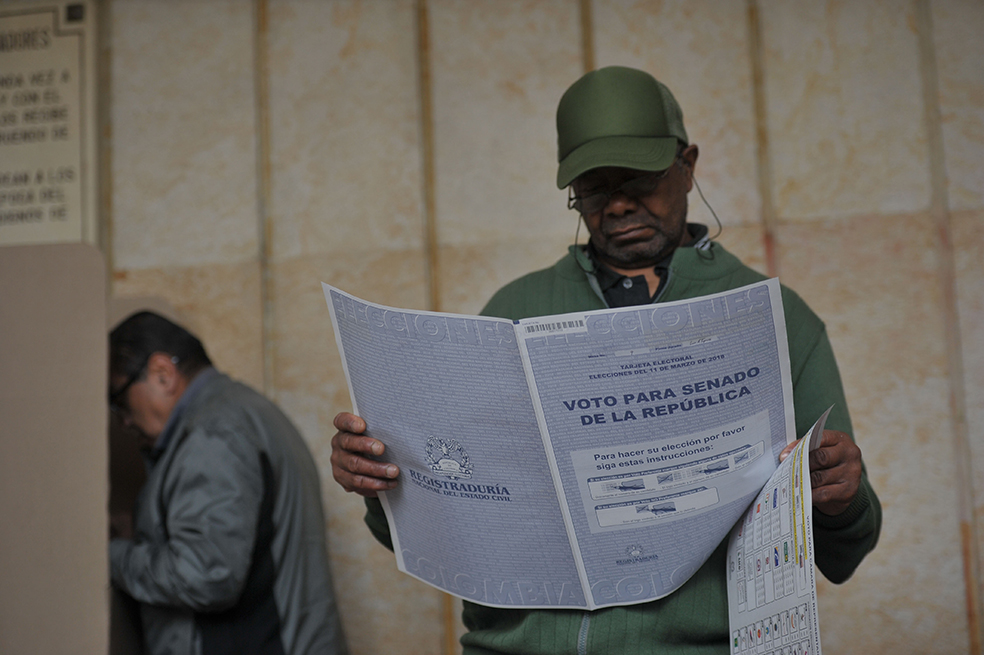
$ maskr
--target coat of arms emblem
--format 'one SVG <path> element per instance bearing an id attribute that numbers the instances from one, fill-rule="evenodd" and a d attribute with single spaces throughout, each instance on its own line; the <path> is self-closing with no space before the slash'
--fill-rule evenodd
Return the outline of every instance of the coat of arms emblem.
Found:
<path id="1" fill-rule="evenodd" d="M 454 480 L 472 478 L 472 467 L 468 455 L 456 440 L 431 437 L 427 439 L 426 454 L 432 473 Z"/>

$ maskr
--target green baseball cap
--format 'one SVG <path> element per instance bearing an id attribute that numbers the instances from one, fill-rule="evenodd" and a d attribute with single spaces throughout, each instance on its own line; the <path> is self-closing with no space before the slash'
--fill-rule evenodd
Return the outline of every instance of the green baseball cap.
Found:
<path id="1" fill-rule="evenodd" d="M 558 188 L 563 189 L 582 173 L 598 167 L 613 166 L 649 171 L 664 170 L 673 163 L 678 143 L 689 144 L 683 123 L 682 111 L 669 89 L 646 72 L 621 66 L 611 66 L 587 73 L 572 85 L 562 97 L 557 110 L 558 154 L 559 167 L 557 177 Z"/>

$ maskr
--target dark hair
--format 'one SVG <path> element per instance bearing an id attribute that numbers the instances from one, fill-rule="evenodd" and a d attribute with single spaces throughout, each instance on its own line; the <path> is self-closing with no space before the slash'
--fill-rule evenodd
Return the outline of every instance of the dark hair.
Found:
<path id="1" fill-rule="evenodd" d="M 109 339 L 110 375 L 128 377 L 136 375 L 154 353 L 161 352 L 177 358 L 176 367 L 182 375 L 189 378 L 202 369 L 212 364 L 200 340 L 182 327 L 155 313 L 148 311 L 144 311 L 133 314 L 111 331 Z"/>

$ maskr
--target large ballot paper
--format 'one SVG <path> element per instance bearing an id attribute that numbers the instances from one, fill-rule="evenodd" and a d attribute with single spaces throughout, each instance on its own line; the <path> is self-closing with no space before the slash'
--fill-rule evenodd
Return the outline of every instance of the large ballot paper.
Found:
<path id="1" fill-rule="evenodd" d="M 790 370 L 779 283 L 774 279 L 727 292 L 679 302 L 533 318 L 518 321 L 390 308 L 361 300 L 323 284 L 355 411 L 366 420 L 369 434 L 387 444 L 386 459 L 401 467 L 400 486 L 381 495 L 400 570 L 460 598 L 495 607 L 592 609 L 645 602 L 666 596 L 685 583 L 735 527 L 738 545 L 729 560 L 742 613 L 733 627 L 736 654 L 766 619 L 792 620 L 788 612 L 765 613 L 766 600 L 788 599 L 784 566 L 813 554 L 809 528 L 809 476 L 794 475 L 771 491 L 780 451 L 795 438 Z M 782 531 L 797 535 L 769 576 L 755 577 Z M 747 511 L 767 495 L 775 505 L 767 539 Z M 798 512 L 784 523 L 779 512 L 796 498 Z M 802 571 L 787 565 L 793 590 Z M 790 457 L 779 472 L 792 469 Z"/>

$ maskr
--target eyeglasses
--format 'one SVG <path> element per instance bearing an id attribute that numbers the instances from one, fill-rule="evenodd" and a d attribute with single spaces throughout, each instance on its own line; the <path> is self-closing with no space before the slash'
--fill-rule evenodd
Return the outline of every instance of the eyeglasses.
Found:
<path id="1" fill-rule="evenodd" d="M 669 173 L 673 164 L 666 169 L 661 171 L 631 179 L 614 189 L 594 192 L 584 196 L 578 196 L 574 194 L 573 186 L 569 187 L 568 209 L 576 210 L 583 215 L 594 214 L 604 209 L 615 194 L 620 193 L 632 199 L 637 199 L 654 194 L 658 188 L 659 184 Z M 679 159 L 679 155 L 674 159 L 674 163 Z"/>
<path id="2" fill-rule="evenodd" d="M 110 410 L 121 417 L 129 412 L 129 407 L 125 396 L 130 387 L 140 379 L 144 372 L 150 359 L 149 354 L 137 370 L 129 376 L 124 384 L 115 391 L 109 390 L 108 397 Z"/>

